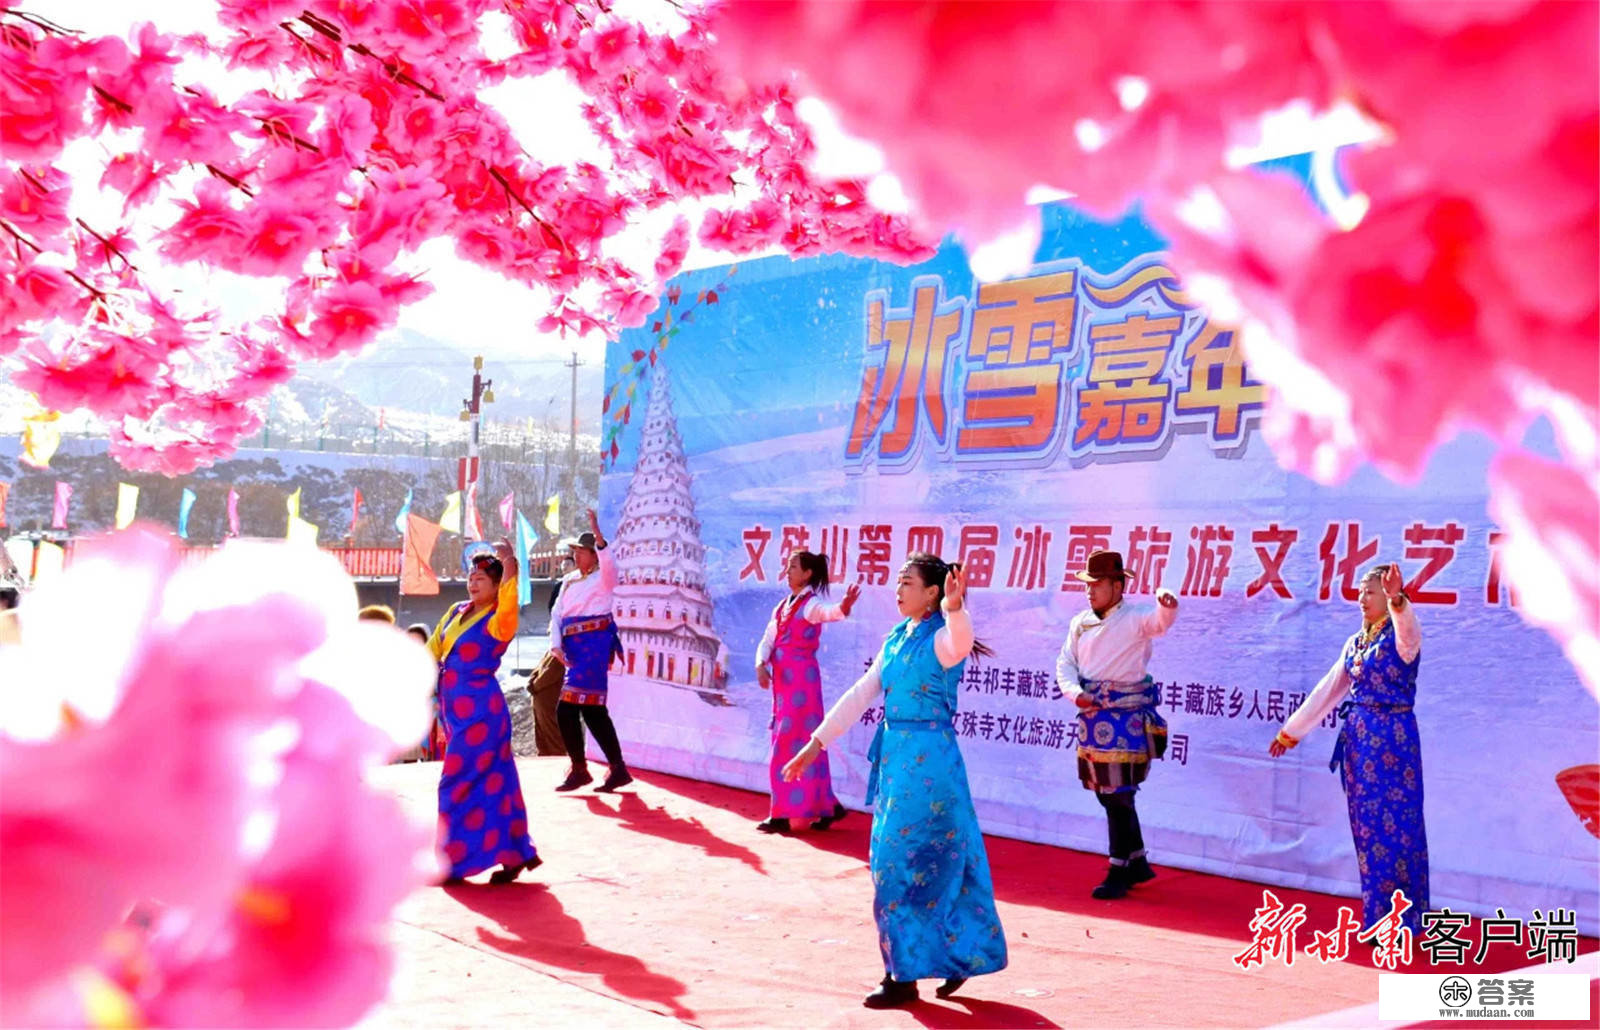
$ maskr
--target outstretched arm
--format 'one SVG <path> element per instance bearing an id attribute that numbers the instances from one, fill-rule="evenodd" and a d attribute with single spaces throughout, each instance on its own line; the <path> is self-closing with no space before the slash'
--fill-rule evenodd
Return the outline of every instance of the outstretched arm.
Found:
<path id="1" fill-rule="evenodd" d="M 1349 692 L 1351 681 L 1344 667 L 1342 653 L 1308 697 L 1289 717 L 1268 750 L 1275 757 L 1293 747 L 1321 721 Z"/>
<path id="2" fill-rule="evenodd" d="M 782 770 L 784 780 L 796 780 L 820 754 L 825 747 L 841 736 L 882 693 L 882 685 L 878 659 L 875 658 L 868 670 L 832 707 L 806 745 Z"/>

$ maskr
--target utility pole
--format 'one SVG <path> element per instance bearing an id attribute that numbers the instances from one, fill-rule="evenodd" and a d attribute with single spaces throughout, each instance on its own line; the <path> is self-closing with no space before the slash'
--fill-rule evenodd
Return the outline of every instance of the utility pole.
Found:
<path id="1" fill-rule="evenodd" d="M 466 535 L 467 529 L 465 511 L 470 506 L 476 519 L 476 488 L 479 476 L 479 439 L 481 419 L 481 403 L 493 403 L 492 380 L 482 377 L 483 359 L 475 355 L 471 397 L 462 401 L 464 406 L 460 419 L 471 423 L 471 430 L 468 442 L 468 452 L 457 481 L 463 493 L 463 514 L 462 537 Z"/>
<path id="2" fill-rule="evenodd" d="M 577 479 L 577 456 L 576 439 L 577 417 L 576 411 L 577 393 L 577 370 L 582 363 L 578 359 L 577 351 L 573 351 L 570 362 L 566 365 L 571 371 L 571 387 L 568 466 L 569 486 L 567 503 L 562 505 L 563 515 L 570 519 L 575 515 L 576 509 Z"/>

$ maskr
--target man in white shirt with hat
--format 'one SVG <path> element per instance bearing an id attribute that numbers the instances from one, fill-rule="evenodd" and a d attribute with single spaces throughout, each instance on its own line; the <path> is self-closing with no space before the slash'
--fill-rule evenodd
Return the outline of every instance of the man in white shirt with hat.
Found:
<path id="1" fill-rule="evenodd" d="M 1168 728 L 1159 711 L 1160 691 L 1147 672 L 1154 638 L 1165 634 L 1177 617 L 1178 598 L 1169 589 L 1156 590 L 1157 605 L 1135 604 L 1123 600 L 1127 577 L 1120 552 L 1099 549 L 1088 556 L 1087 568 L 1074 574 L 1086 587 L 1090 608 L 1074 617 L 1057 661 L 1056 676 L 1061 692 L 1079 708 L 1078 772 L 1084 788 L 1093 791 L 1107 814 L 1110 866 L 1106 879 L 1092 890 L 1092 897 L 1103 899 L 1123 898 L 1131 887 L 1155 878 L 1146 856 L 1134 795 L 1148 774 L 1151 760 L 1164 755 Z"/>
<path id="2" fill-rule="evenodd" d="M 609 768 L 608 777 L 596 791 L 610 792 L 634 780 L 624 761 L 615 729 L 606 706 L 609 667 L 618 650 L 618 636 L 613 614 L 613 592 L 618 577 L 614 560 L 606 553 L 607 543 L 599 527 L 596 513 L 591 509 L 586 513 L 592 530 L 565 542 L 576 567 L 563 578 L 551 613 L 552 651 L 565 667 L 563 686 L 555 713 L 571 765 L 568 774 L 557 791 L 572 791 L 594 780 L 587 766 L 583 728 L 585 724 L 605 755 Z"/>

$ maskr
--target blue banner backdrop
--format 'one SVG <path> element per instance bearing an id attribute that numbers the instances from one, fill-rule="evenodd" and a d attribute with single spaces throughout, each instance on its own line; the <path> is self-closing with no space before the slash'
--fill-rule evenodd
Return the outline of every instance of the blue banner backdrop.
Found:
<path id="1" fill-rule="evenodd" d="M 1095 546 L 1124 552 L 1139 600 L 1165 585 L 1182 597 L 1175 629 L 1156 644 L 1151 672 L 1161 684 L 1172 744 L 1139 799 L 1154 862 L 1352 896 L 1359 886 L 1341 786 L 1328 769 L 1332 720 L 1282 760 L 1265 753 L 1279 723 L 1317 682 L 1361 620 L 1353 597 L 1360 572 L 1381 561 L 1400 561 L 1424 631 L 1419 696 L 1434 904 L 1479 913 L 1575 909 L 1583 932 L 1596 933 L 1600 848 L 1556 780 L 1592 780 L 1600 736 L 1595 703 L 1548 635 L 1523 625 L 1496 570 L 1497 533 L 1486 512 L 1487 441 L 1463 437 L 1438 451 L 1419 484 L 1399 487 L 1367 468 L 1333 489 L 1280 469 L 1256 429 L 1263 399 L 1225 329 L 1207 321 L 1163 262 L 1162 242 L 1137 218 L 1104 225 L 1052 204 L 1034 270 L 1019 280 L 980 285 L 955 245 L 915 268 L 840 257 L 765 260 L 682 275 L 649 326 L 625 334 L 608 352 L 603 510 L 622 574 L 616 607 L 626 652 L 610 690 L 619 730 L 636 765 L 765 791 L 771 698 L 754 680 L 754 652 L 784 588 L 782 565 L 796 546 L 828 555 L 836 583 L 861 581 L 865 594 L 850 621 L 824 627 L 821 659 L 828 704 L 857 679 L 896 620 L 892 584 L 907 552 L 928 549 L 968 563 L 974 624 L 997 655 L 967 670 L 956 724 L 985 831 L 1099 853 L 1106 846 L 1103 813 L 1075 776 L 1073 711 L 1054 688 L 1054 658 L 1085 595 L 1071 575 Z M 870 724 L 836 745 L 832 769 L 842 798 L 861 801 Z"/>

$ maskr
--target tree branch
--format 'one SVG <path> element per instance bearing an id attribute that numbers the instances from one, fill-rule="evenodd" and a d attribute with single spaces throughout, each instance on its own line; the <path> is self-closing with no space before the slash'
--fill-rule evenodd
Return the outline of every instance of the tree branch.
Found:
<path id="1" fill-rule="evenodd" d="M 253 198 L 256 194 L 240 180 L 208 163 L 204 167 L 213 175 Z"/>

